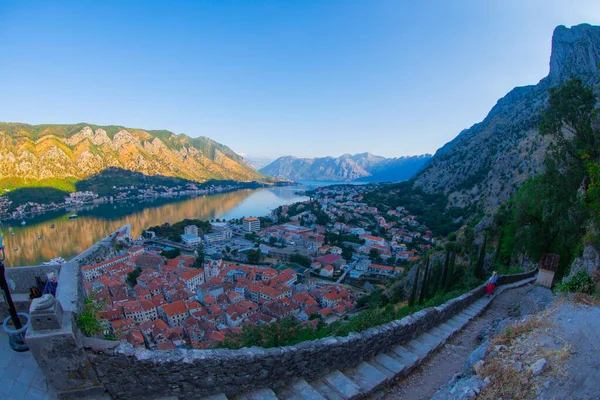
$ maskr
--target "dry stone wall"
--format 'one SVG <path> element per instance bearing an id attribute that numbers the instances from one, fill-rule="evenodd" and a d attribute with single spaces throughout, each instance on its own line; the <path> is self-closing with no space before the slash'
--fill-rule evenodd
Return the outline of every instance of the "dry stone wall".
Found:
<path id="1" fill-rule="evenodd" d="M 485 292 L 485 284 L 438 307 L 426 309 L 399 320 L 344 337 L 335 337 L 300 343 L 294 346 L 266 349 L 253 347 L 237 350 L 218 349 L 214 350 L 186 350 L 154 351 L 135 349 L 127 343 L 118 343 L 95 340 L 85 341 L 88 358 L 101 382 L 115 399 L 142 399 L 166 396 L 176 396 L 187 399 L 198 399 L 221 392 L 230 395 L 242 393 L 262 387 L 274 388 L 285 384 L 294 378 L 302 377 L 308 380 L 320 377 L 330 371 L 354 366 L 359 363 L 416 337 L 421 333 L 445 321 L 480 298 Z M 499 277 L 499 284 L 508 284 L 534 276 L 537 270 L 529 273 Z"/>

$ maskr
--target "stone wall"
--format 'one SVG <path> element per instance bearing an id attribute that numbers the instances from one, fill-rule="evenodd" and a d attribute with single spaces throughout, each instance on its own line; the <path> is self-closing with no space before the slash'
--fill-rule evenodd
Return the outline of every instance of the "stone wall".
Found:
<path id="1" fill-rule="evenodd" d="M 178 396 L 188 399 L 198 399 L 220 392 L 230 395 L 242 393 L 262 387 L 275 387 L 283 385 L 294 378 L 302 377 L 308 380 L 320 377 L 330 371 L 354 366 L 358 363 L 388 350 L 395 345 L 411 340 L 423 332 L 445 321 L 471 304 L 485 293 L 485 284 L 438 307 L 426 309 L 399 320 L 344 337 L 328 338 L 300 343 L 294 346 L 266 349 L 253 347 L 237 350 L 188 350 L 154 351 L 135 349 L 128 344 L 94 340 L 84 341 L 89 360 L 105 388 L 116 399 L 142 399 L 166 396 Z M 528 273 L 499 277 L 499 284 L 507 284 L 534 276 L 537 270 Z"/>

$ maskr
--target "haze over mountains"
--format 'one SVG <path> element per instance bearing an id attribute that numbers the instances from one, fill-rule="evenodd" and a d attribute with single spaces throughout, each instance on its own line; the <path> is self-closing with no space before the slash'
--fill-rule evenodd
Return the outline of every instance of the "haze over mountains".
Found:
<path id="1" fill-rule="evenodd" d="M 542 112 L 548 100 L 548 89 L 559 86 L 572 76 L 582 79 L 584 83 L 592 86 L 596 93 L 600 93 L 600 27 L 587 24 L 570 27 L 558 26 L 553 33 L 549 74 L 536 85 L 515 88 L 497 102 L 484 120 L 463 131 L 454 139 L 439 149 L 423 171 L 416 176 L 415 185 L 430 193 L 442 192 L 449 197 L 450 205 L 460 206 L 479 205 L 491 210 L 508 199 L 524 181 L 544 169 L 543 161 L 549 138 L 541 137 L 537 128 Z"/>
<path id="2" fill-rule="evenodd" d="M 212 179 L 246 181 L 263 181 L 271 179 L 260 174 L 241 157 L 229 148 L 206 137 L 192 138 L 183 134 L 178 135 L 166 130 L 152 130 L 132 129 L 119 126 L 97 126 L 83 123 L 72 125 L 30 125 L 18 123 L 0 123 L 0 184 L 15 187 L 33 184 L 54 186 L 63 181 L 75 181 L 87 178 L 111 167 L 120 168 L 149 175 L 158 175 L 181 178 L 202 182 Z"/>
<path id="3" fill-rule="evenodd" d="M 367 152 L 353 155 L 345 154 L 339 157 L 301 158 L 290 156 L 280 157 L 269 165 L 258 170 L 263 174 L 283 179 L 296 180 L 358 181 L 366 182 L 389 181 L 401 181 L 409 179 L 422 168 L 431 157 L 431 155 L 410 156 L 395 158 L 387 158 L 371 154 Z"/>

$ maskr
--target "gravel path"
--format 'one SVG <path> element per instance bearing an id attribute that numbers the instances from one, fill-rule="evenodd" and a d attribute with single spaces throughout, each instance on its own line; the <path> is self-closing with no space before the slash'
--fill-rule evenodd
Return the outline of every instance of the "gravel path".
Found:
<path id="1" fill-rule="evenodd" d="M 494 320 L 507 317 L 510 309 L 519 304 L 525 295 L 534 288 L 532 283 L 522 287 L 506 291 L 500 294 L 494 299 L 489 308 L 476 319 L 470 322 L 465 329 L 448 342 L 443 348 L 406 377 L 396 382 L 391 386 L 371 397 L 373 399 L 395 400 L 402 399 L 413 400 L 428 399 L 445 383 L 455 374 L 459 371 L 466 358 L 474 351 L 481 342 L 478 336 L 482 330 L 488 326 Z"/>

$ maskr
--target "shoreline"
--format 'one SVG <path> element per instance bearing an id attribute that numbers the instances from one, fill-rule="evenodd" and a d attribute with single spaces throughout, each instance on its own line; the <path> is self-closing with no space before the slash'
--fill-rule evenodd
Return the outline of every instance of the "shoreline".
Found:
<path id="1" fill-rule="evenodd" d="M 121 197 L 110 200 L 106 195 L 88 202 L 83 202 L 75 205 L 62 203 L 56 206 L 37 211 L 30 211 L 22 213 L 17 216 L 13 216 L 9 214 L 0 214 L 0 223 L 6 221 L 6 222 L 23 220 L 32 216 L 42 215 L 49 212 L 63 210 L 69 211 L 70 208 L 74 211 L 80 208 L 109 203 L 120 203 L 129 200 L 138 200 L 142 201 L 147 199 L 172 198 L 192 198 L 233 192 L 246 189 L 253 190 L 264 188 L 284 187 L 297 185 L 301 186 L 302 184 L 295 182 L 286 182 L 271 184 L 260 183 L 256 182 L 257 187 L 238 187 L 221 190 L 202 190 L 202 193 L 185 193 L 181 194 L 177 192 L 172 192 L 150 196 L 146 195 L 138 195 L 127 197 Z"/>

